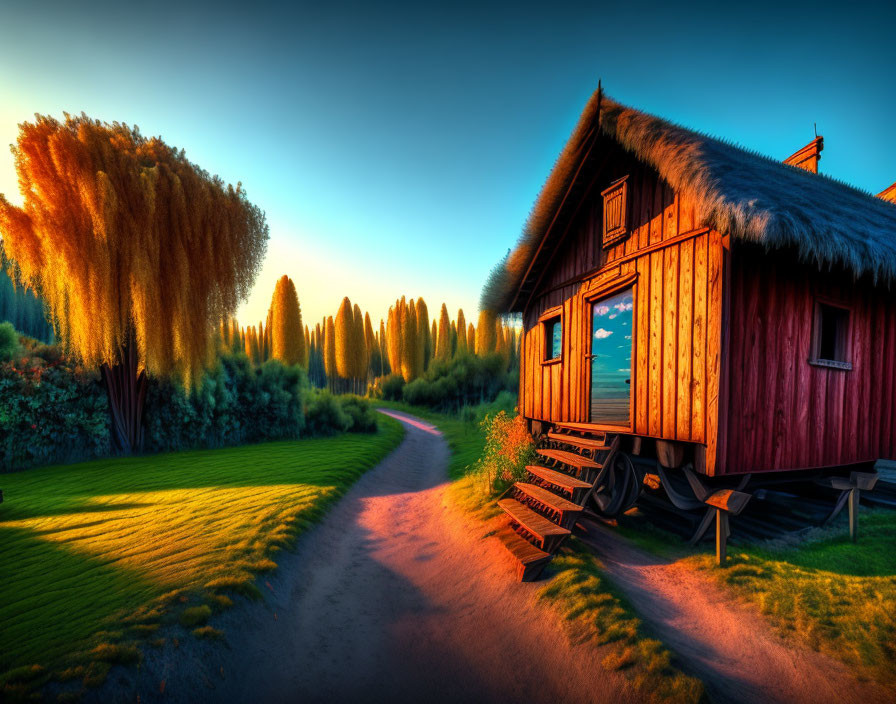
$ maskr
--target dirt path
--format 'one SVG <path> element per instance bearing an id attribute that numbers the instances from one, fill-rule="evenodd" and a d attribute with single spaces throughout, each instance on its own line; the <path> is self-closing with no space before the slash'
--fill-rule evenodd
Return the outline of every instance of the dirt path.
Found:
<path id="1" fill-rule="evenodd" d="M 845 665 L 819 653 L 785 642 L 772 631 L 761 615 L 747 607 L 734 602 L 730 596 L 703 575 L 676 564 L 670 564 L 628 543 L 607 527 L 587 521 L 588 534 L 583 539 L 601 559 L 611 579 L 637 606 L 639 614 L 651 628 L 685 663 L 689 672 L 703 680 L 711 699 L 720 702 L 787 702 L 813 704 L 860 702 L 864 704 L 894 701 L 894 694 L 871 682 L 860 682 Z"/>
<path id="2" fill-rule="evenodd" d="M 264 603 L 240 604 L 214 623 L 228 635 L 226 646 L 185 637 L 179 648 L 148 653 L 140 670 L 117 668 L 96 700 L 191 702 L 455 702 L 613 702 L 638 701 L 621 675 L 601 670 L 599 653 L 587 647 L 572 647 L 549 610 L 534 605 L 535 584 L 517 584 L 498 540 L 482 540 L 484 528 L 449 507 L 445 495 L 448 448 L 442 436 L 431 426 L 399 413 L 388 412 L 407 425 L 405 441 L 376 468 L 364 475 L 318 526 L 304 535 L 267 583 Z"/>

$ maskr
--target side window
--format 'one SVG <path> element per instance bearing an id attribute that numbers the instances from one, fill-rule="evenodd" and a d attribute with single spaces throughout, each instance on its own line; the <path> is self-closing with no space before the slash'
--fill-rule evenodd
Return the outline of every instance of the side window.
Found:
<path id="1" fill-rule="evenodd" d="M 628 237 L 628 204 L 627 183 L 628 175 L 614 182 L 602 192 L 603 202 L 603 236 L 602 245 L 604 249 L 614 246 Z"/>
<path id="2" fill-rule="evenodd" d="M 545 344 L 544 357 L 544 361 L 551 361 L 560 360 L 562 353 L 562 317 L 558 315 L 547 319 L 543 323 L 543 329 Z"/>
<path id="3" fill-rule="evenodd" d="M 849 358 L 850 351 L 849 346 L 850 308 L 816 300 L 813 326 L 812 343 L 809 362 L 814 365 L 847 370 L 852 369 L 852 364 Z"/>

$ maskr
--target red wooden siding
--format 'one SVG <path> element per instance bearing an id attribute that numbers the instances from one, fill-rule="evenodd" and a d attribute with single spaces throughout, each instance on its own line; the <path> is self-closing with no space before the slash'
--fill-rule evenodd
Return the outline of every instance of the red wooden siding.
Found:
<path id="1" fill-rule="evenodd" d="M 866 282 L 855 282 L 850 275 L 818 271 L 783 253 L 769 254 L 743 244 L 735 249 L 731 260 L 729 378 L 721 470 L 728 473 L 820 467 L 896 458 L 896 300 L 895 296 Z M 849 340 L 851 372 L 809 365 L 815 298 L 819 295 L 839 301 L 851 307 Z"/>

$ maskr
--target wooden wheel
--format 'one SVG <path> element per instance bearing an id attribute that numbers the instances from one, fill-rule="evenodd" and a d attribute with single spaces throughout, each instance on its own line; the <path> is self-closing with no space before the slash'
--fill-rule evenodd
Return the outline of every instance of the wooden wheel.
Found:
<path id="1" fill-rule="evenodd" d="M 636 502 L 640 493 L 642 479 L 628 455 L 618 452 L 613 458 L 601 486 L 596 488 L 593 498 L 599 514 L 609 518 L 615 517 L 631 508 Z"/>

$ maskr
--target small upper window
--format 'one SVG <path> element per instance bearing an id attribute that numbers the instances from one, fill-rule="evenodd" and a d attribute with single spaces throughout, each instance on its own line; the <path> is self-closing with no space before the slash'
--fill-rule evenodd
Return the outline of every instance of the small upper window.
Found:
<path id="1" fill-rule="evenodd" d="M 545 347 L 545 361 L 551 361 L 560 359 L 562 352 L 562 321 L 560 316 L 557 316 L 544 321 Z"/>
<path id="2" fill-rule="evenodd" d="M 628 214 L 627 183 L 628 175 L 613 182 L 607 189 L 602 192 L 603 202 L 603 247 L 606 248 L 614 246 L 625 239 L 628 235 Z"/>
<path id="3" fill-rule="evenodd" d="M 810 363 L 839 369 L 853 369 L 848 357 L 849 353 L 849 322 L 850 312 L 848 308 L 818 301 L 815 307 L 815 316 Z"/>

